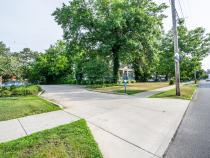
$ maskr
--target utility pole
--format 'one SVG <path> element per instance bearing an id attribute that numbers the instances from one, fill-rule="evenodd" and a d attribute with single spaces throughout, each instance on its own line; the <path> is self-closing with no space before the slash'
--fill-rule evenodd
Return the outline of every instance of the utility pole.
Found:
<path id="1" fill-rule="evenodd" d="M 197 70 L 196 72 L 195 70 L 194 75 L 195 84 L 197 84 Z"/>
<path id="2" fill-rule="evenodd" d="M 178 41 L 177 26 L 177 17 L 176 13 L 175 0 L 171 0 L 171 4 L 172 16 L 173 26 L 174 42 L 174 50 L 175 66 L 175 70 L 176 86 L 176 95 L 179 96 L 181 95 L 180 90 L 180 64 L 179 66 L 180 58 L 179 54 Z"/>

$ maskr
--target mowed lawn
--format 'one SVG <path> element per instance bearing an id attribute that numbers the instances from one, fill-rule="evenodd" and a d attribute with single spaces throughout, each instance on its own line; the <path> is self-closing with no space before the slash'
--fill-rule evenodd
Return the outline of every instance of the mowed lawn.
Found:
<path id="1" fill-rule="evenodd" d="M 131 83 L 127 85 L 127 94 L 130 95 L 138 93 L 147 91 L 160 88 L 164 87 L 169 86 L 169 83 L 167 82 L 143 82 L 139 83 Z M 124 85 L 115 85 L 113 86 L 101 87 L 93 86 L 87 87 L 89 88 L 96 91 L 100 92 L 113 93 L 117 93 L 121 94 L 125 93 L 124 89 Z"/>
<path id="2" fill-rule="evenodd" d="M 58 110 L 60 109 L 59 107 L 52 103 L 50 103 L 44 100 L 37 96 L 22 96 L 20 97 L 12 97 L 0 98 L 0 121 L 8 120 L 12 119 L 26 116 L 36 114 Z"/>
<path id="3" fill-rule="evenodd" d="M 5 158 L 62 158 L 102 158 L 102 155 L 85 121 L 86 120 L 80 120 L 66 125 L 36 133 L 10 142 L 0 144 L 0 157 Z"/>
<path id="4" fill-rule="evenodd" d="M 151 96 L 150 98 L 169 98 L 180 99 L 191 100 L 193 96 L 195 89 L 196 91 L 197 85 L 193 84 L 188 84 L 190 85 L 182 85 L 180 88 L 181 92 L 181 96 L 176 96 L 176 90 L 174 89 L 164 92 Z"/>

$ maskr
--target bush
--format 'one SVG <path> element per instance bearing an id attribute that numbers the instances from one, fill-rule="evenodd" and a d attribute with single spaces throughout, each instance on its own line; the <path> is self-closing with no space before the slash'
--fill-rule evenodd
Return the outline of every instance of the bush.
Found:
<path id="1" fill-rule="evenodd" d="M 169 85 L 174 85 L 174 81 L 175 80 L 171 79 L 170 78 Z"/>
<path id="2" fill-rule="evenodd" d="M 134 80 L 130 80 L 129 83 L 136 83 L 136 81 Z"/>
<path id="3" fill-rule="evenodd" d="M 24 95 L 22 96 L 26 95 L 26 88 L 21 86 L 22 87 L 17 87 L 11 90 L 13 96 L 21 96 Z"/>
<path id="4" fill-rule="evenodd" d="M 76 84 L 76 80 L 74 76 L 70 74 L 71 75 L 67 75 L 66 77 L 59 79 L 61 80 L 57 83 L 64 84 Z"/>
<path id="5" fill-rule="evenodd" d="M 7 90 L 9 89 L 3 89 L 5 90 L 1 90 L 0 93 L 0 97 L 10 97 L 12 95 L 11 91 Z"/>
<path id="6" fill-rule="evenodd" d="M 0 97 L 4 97 L 17 96 L 35 95 L 36 95 L 42 90 L 40 86 L 34 85 L 30 85 L 32 86 L 24 86 L 18 87 L 12 86 L 9 88 L 2 88 L 0 91 Z"/>

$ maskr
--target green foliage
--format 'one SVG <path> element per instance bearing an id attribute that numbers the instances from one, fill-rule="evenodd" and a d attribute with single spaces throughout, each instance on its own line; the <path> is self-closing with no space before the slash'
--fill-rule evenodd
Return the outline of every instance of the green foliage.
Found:
<path id="1" fill-rule="evenodd" d="M 103 60 L 99 58 L 95 58 L 93 59 L 92 59 L 88 61 L 84 64 L 83 72 L 85 76 L 89 82 L 89 83 L 94 84 L 100 83 L 104 83 L 105 79 L 105 77 L 109 75 L 108 72 L 109 74 L 109 68 L 107 62 L 106 62 Z"/>
<path id="2" fill-rule="evenodd" d="M 0 97 L 4 97 L 17 96 L 35 95 L 36 95 L 41 91 L 41 87 L 36 85 L 33 85 L 29 86 L 22 86 L 18 87 L 12 86 L 8 88 L 0 88 Z"/>
<path id="3" fill-rule="evenodd" d="M 12 93 L 10 90 L 6 89 L 0 89 L 0 97 L 9 97 L 13 94 Z"/>
<path id="4" fill-rule="evenodd" d="M 70 75 L 65 76 L 61 78 L 58 82 L 61 84 L 76 84 L 77 82 L 74 75 L 70 74 Z"/>
<path id="5" fill-rule="evenodd" d="M 4 79 L 6 79 L 12 76 L 13 75 L 20 76 L 19 62 L 17 58 L 12 55 L 12 52 L 11 54 L 9 47 L 8 49 L 4 43 L 0 41 L 0 76 L 3 76 Z"/>
<path id="6" fill-rule="evenodd" d="M 184 25 L 182 20 L 179 24 L 178 28 L 179 42 L 179 48 L 182 59 L 180 63 L 181 80 L 186 81 L 194 79 L 194 75 L 195 71 L 201 71 L 202 69 L 202 60 L 208 55 L 210 48 L 210 34 L 206 33 L 204 28 L 199 27 L 191 30 L 188 30 Z M 173 39 L 173 35 L 171 30 L 167 34 L 163 35 L 162 39 L 162 43 L 160 48 L 161 52 L 159 54 L 159 63 L 157 64 L 157 68 L 156 70 L 158 74 L 163 75 L 167 75 L 169 79 L 170 78 L 174 76 L 175 72 L 174 71 L 174 60 Z"/>
<path id="7" fill-rule="evenodd" d="M 161 31 L 162 21 L 163 17 L 162 12 L 167 7 L 163 4 L 159 5 L 149 0 L 134 0 L 130 1 L 126 0 L 122 0 L 118 1 L 114 0 L 107 1 L 95 0 L 96 1 L 88 0 L 87 1 L 81 0 L 73 0 L 67 5 L 63 4 L 62 8 L 57 8 L 53 15 L 56 21 L 62 28 L 64 32 L 64 38 L 67 42 L 71 55 L 74 55 L 83 51 L 85 52 L 85 60 L 97 54 L 112 61 L 112 74 L 113 82 L 117 83 L 118 77 L 118 72 L 121 62 L 129 61 L 131 63 L 141 60 L 142 56 L 150 62 L 153 58 L 153 54 L 156 53 L 156 43 Z M 144 74 L 146 70 L 144 67 Z M 143 65 L 145 63 L 139 63 Z M 80 73 L 80 79 L 82 76 Z"/>
<path id="8" fill-rule="evenodd" d="M 56 83 L 60 82 L 61 79 L 71 74 L 72 72 L 71 66 L 71 61 L 69 57 L 67 56 L 66 51 L 66 46 L 64 42 L 62 41 L 58 41 L 55 45 L 50 47 L 44 54 L 41 54 L 37 57 L 30 70 L 30 81 L 34 82 L 38 81 L 41 83 L 48 83 L 48 84 L 52 83 Z"/>
<path id="9" fill-rule="evenodd" d="M 174 85 L 174 79 L 170 79 L 169 84 L 170 85 Z"/>
<path id="10" fill-rule="evenodd" d="M 31 66 L 39 55 L 39 53 L 35 51 L 30 50 L 30 48 L 24 48 L 22 51 L 13 53 L 12 56 L 14 57 L 18 60 L 19 64 L 19 69 L 21 78 L 26 79 L 27 79 L 31 76 L 28 75 L 30 75 L 29 71 L 30 71 Z"/>

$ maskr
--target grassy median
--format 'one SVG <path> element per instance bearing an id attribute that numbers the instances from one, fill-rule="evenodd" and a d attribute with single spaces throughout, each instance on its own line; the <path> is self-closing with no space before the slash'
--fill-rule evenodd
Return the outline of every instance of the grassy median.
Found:
<path id="1" fill-rule="evenodd" d="M 167 91 L 151 96 L 150 98 L 169 98 L 180 99 L 191 100 L 195 90 L 196 90 L 197 86 L 198 85 L 192 84 L 188 84 L 190 85 L 182 85 L 180 88 L 181 92 L 181 96 L 176 96 L 176 90 L 174 89 Z"/>
<path id="2" fill-rule="evenodd" d="M 127 85 L 127 94 L 130 95 L 143 92 L 160 88 L 169 86 L 169 83 L 167 82 L 143 82 L 139 83 L 131 83 Z M 125 93 L 124 89 L 124 85 L 122 84 L 120 85 L 111 85 L 110 87 L 110 85 L 102 87 L 103 86 L 97 86 L 95 85 L 86 87 L 88 88 L 95 91 L 107 93 L 112 93 L 123 94 Z"/>
<path id="3" fill-rule="evenodd" d="M 36 114 L 58 110 L 60 109 L 59 107 L 52 103 L 50 103 L 44 100 L 37 96 L 22 96 L 18 97 L 10 97 L 0 98 L 0 121 L 8 120 L 26 116 Z"/>
<path id="4" fill-rule="evenodd" d="M 85 121 L 86 120 L 80 120 L 66 125 L 36 133 L 10 142 L 0 144 L 0 157 L 5 158 L 62 158 L 102 158 L 102 155 Z"/>

